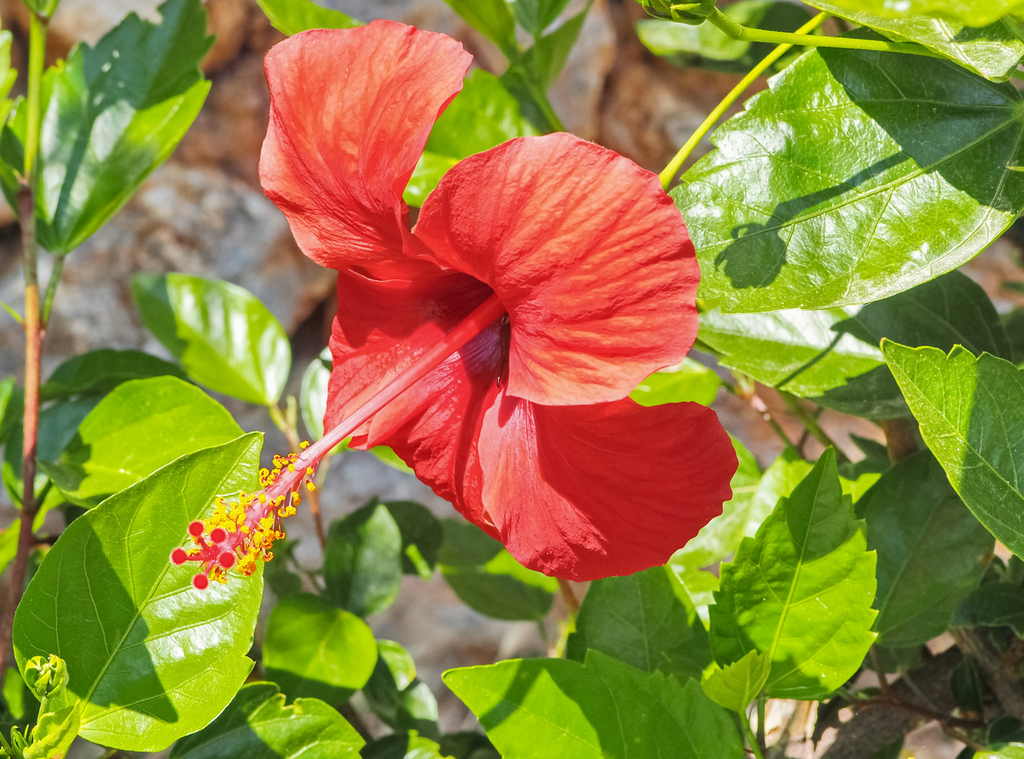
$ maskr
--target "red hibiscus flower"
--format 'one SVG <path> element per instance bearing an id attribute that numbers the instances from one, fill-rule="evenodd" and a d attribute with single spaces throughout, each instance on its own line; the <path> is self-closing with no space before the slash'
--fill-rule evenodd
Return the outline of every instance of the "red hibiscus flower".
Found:
<path id="1" fill-rule="evenodd" d="M 246 572 L 277 534 L 277 517 L 292 511 L 291 497 L 322 455 L 351 434 L 353 447 L 391 446 L 429 486 L 530 568 L 573 581 L 628 574 L 662 563 L 722 509 L 737 462 L 732 445 L 713 411 L 692 402 L 644 408 L 626 397 L 644 377 L 684 357 L 697 334 L 696 291 L 700 273 L 683 219 L 655 176 L 609 150 L 562 133 L 514 140 L 458 163 L 426 200 L 413 230 L 402 195 L 436 119 L 459 90 L 471 58 L 452 38 L 391 22 L 375 22 L 357 29 L 303 32 L 276 46 L 265 59 L 271 94 L 270 124 L 259 167 L 264 190 L 286 215 L 301 249 L 319 264 L 338 270 L 338 310 L 331 341 L 334 363 L 323 439 L 300 456 L 278 460 L 261 493 L 221 504 L 213 521 L 191 526 L 197 549 L 175 551 L 174 562 L 200 561 L 206 569 L 197 586 L 237 564 Z"/>

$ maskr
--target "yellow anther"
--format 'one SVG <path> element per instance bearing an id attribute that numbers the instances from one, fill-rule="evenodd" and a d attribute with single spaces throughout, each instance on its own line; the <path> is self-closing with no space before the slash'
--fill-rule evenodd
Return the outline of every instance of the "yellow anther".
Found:
<path id="1" fill-rule="evenodd" d="M 314 470 L 313 467 L 307 467 L 306 470 L 306 474 L 310 476 L 314 474 Z"/>
<path id="2" fill-rule="evenodd" d="M 310 443 L 309 441 L 302 441 L 300 444 L 300 448 L 304 450 L 305 449 L 309 447 Z"/>
<path id="3" fill-rule="evenodd" d="M 312 482 L 308 482 L 307 481 L 306 486 L 309 491 L 315 491 L 316 487 L 314 483 Z"/>

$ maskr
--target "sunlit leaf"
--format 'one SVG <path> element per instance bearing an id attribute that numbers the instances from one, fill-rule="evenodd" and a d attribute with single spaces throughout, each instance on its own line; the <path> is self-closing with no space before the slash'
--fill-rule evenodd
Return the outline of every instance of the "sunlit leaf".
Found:
<path id="1" fill-rule="evenodd" d="M 188 524 L 211 513 L 215 495 L 255 489 L 262 436 L 252 433 L 224 445 L 185 456 L 76 519 L 47 554 L 16 612 L 13 649 L 21 669 L 32 656 L 56 654 L 67 662 L 71 692 L 87 702 L 81 722 L 81 737 L 106 746 L 135 751 L 161 751 L 183 735 L 201 729 L 222 711 L 250 671 L 253 663 L 245 655 L 250 647 L 262 591 L 261 576 L 231 577 L 227 584 L 214 583 L 203 593 L 192 588 L 193 566 L 172 566 L 169 553 L 186 541 Z"/>
<path id="2" fill-rule="evenodd" d="M 240 287 L 224 281 L 182 274 L 135 274 L 131 284 L 132 294 L 146 327 L 180 361 L 191 378 L 215 391 L 259 405 L 274 405 L 282 394 L 291 363 L 291 352 L 286 332 L 274 315 L 252 294 Z"/>
<path id="3" fill-rule="evenodd" d="M 257 2 L 274 27 L 285 35 L 292 35 L 311 29 L 342 29 L 360 26 L 361 22 L 339 11 L 325 7 L 309 0 L 257 0 Z"/>

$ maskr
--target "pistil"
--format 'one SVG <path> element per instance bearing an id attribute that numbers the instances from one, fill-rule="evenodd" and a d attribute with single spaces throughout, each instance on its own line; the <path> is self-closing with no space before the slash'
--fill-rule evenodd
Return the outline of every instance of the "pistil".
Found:
<path id="1" fill-rule="evenodd" d="M 300 491 L 305 486 L 309 491 L 315 488 L 312 480 L 320 461 L 339 444 L 386 406 L 507 312 L 504 306 L 493 293 L 439 342 L 416 359 L 413 363 L 321 439 L 298 454 L 275 456 L 273 469 L 260 471 L 261 491 L 216 498 L 213 515 L 204 522 L 195 520 L 189 527 L 193 548 L 178 547 L 171 553 L 171 563 L 180 565 L 190 561 L 199 563 L 201 570 L 193 579 L 193 585 L 202 591 L 211 581 L 226 582 L 228 570 L 235 569 L 245 575 L 252 575 L 260 561 L 271 560 L 273 541 L 284 537 L 279 520 L 295 513 L 301 501 Z"/>

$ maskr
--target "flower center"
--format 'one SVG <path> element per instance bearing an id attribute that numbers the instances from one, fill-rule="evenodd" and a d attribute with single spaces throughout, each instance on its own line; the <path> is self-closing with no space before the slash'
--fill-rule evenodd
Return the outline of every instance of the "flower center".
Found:
<path id="1" fill-rule="evenodd" d="M 255 572 L 258 562 L 271 560 L 274 540 L 284 537 L 279 519 L 294 514 L 301 501 L 300 492 L 303 487 L 314 490 L 312 478 L 322 458 L 372 417 L 495 321 L 504 316 L 501 327 L 503 363 L 499 383 L 506 372 L 508 346 L 505 335 L 511 335 L 505 307 L 493 293 L 439 342 L 424 353 L 394 379 L 317 442 L 300 453 L 274 457 L 274 469 L 260 471 L 260 491 L 216 498 L 214 513 L 208 520 L 191 522 L 188 529 L 193 545 L 192 549 L 176 548 L 171 555 L 171 562 L 178 566 L 190 561 L 199 563 L 200 571 L 192 580 L 197 589 L 205 589 L 211 580 L 225 583 L 228 570 L 235 568 L 246 576 Z"/>

